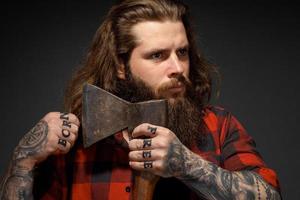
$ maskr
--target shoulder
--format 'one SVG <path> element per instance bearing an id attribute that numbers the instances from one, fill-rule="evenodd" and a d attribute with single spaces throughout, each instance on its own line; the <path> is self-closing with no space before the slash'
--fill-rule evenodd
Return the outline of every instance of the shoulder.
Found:
<path id="1" fill-rule="evenodd" d="M 231 135 L 235 133 L 239 133 L 241 135 L 245 135 L 243 134 L 247 132 L 245 130 L 238 120 L 233 116 L 231 112 L 224 108 L 219 106 L 208 105 L 203 109 L 202 114 L 202 120 L 206 128 L 208 133 L 210 133 L 214 134 L 219 137 L 220 141 L 220 142 L 224 142 L 228 136 L 229 135 Z"/>
<path id="2" fill-rule="evenodd" d="M 229 111 L 222 107 L 220 106 L 208 105 L 204 107 L 202 111 L 203 116 L 202 118 L 204 122 L 208 127 L 209 128 L 213 126 L 219 126 L 225 122 L 231 117 L 231 113 Z"/>
<path id="3" fill-rule="evenodd" d="M 231 114 L 228 110 L 221 106 L 215 105 L 206 105 L 203 109 L 203 114 L 210 115 L 208 114 L 212 114 L 216 116 L 216 117 L 229 116 L 227 115 Z"/>

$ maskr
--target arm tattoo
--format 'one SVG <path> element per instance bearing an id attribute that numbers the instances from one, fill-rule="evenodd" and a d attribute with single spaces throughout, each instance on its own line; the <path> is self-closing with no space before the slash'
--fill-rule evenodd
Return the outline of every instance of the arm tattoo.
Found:
<path id="1" fill-rule="evenodd" d="M 251 171 L 238 171 L 234 172 L 223 169 L 214 164 L 203 159 L 189 150 L 178 141 L 174 141 L 170 146 L 167 157 L 165 174 L 169 176 L 174 176 L 181 180 L 200 196 L 209 199 L 236 199 L 240 200 L 245 199 L 249 200 L 260 199 L 276 200 L 281 198 L 279 194 L 273 187 L 268 184 L 256 173 Z"/>
<path id="2" fill-rule="evenodd" d="M 28 167 L 21 165 L 21 161 L 32 156 L 34 156 L 42 150 L 47 142 L 48 126 L 47 122 L 42 120 L 23 137 L 15 149 L 13 153 L 13 157 L 8 168 L 7 172 L 1 181 L 0 188 L 0 199 L 6 200 L 11 199 L 24 200 L 28 200 L 33 199 L 32 193 L 33 179 L 33 170 Z"/>
<path id="3" fill-rule="evenodd" d="M 46 142 L 48 131 L 48 126 L 46 121 L 41 120 L 38 124 L 29 131 L 21 140 L 16 148 L 14 152 L 13 159 L 13 161 L 15 161 L 26 158 L 30 156 L 33 156 L 40 152 L 40 151 L 44 146 L 47 141 Z"/>
<path id="4" fill-rule="evenodd" d="M 1 185 L 1 199 L 5 200 L 12 199 L 25 200 L 29 199 L 33 199 L 32 194 L 33 176 L 33 172 L 28 170 L 29 169 L 21 169 L 21 167 L 17 167 L 19 168 L 12 170 L 12 172 L 7 176 L 5 180 L 3 180 L 3 185 Z"/>

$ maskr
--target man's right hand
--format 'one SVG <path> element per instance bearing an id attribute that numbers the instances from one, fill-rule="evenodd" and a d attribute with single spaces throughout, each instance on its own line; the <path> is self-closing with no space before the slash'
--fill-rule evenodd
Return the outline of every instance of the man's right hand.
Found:
<path id="1" fill-rule="evenodd" d="M 80 124 L 79 120 L 74 114 L 68 113 L 50 112 L 41 119 L 21 140 L 18 145 L 15 149 L 13 157 L 13 161 L 17 164 L 27 168 L 31 169 L 37 164 L 44 160 L 50 155 L 56 154 L 67 153 L 74 144 L 76 140 L 78 135 L 78 131 Z"/>

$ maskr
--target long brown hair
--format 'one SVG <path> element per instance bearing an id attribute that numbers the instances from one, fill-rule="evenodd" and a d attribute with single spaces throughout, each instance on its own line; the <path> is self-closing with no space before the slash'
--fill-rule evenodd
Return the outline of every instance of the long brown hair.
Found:
<path id="1" fill-rule="evenodd" d="M 140 22 L 147 21 L 163 21 L 167 20 L 176 21 L 182 21 L 185 27 L 189 43 L 190 69 L 189 77 L 195 89 L 197 96 L 203 100 L 202 102 L 208 102 L 210 98 L 212 89 L 211 73 L 216 72 L 216 68 L 208 62 L 201 54 L 196 45 L 195 35 L 191 24 L 191 20 L 188 8 L 185 4 L 177 0 L 124 0 L 112 7 L 101 25 L 98 29 L 95 35 L 91 45 L 81 67 L 76 71 L 67 88 L 65 96 L 65 107 L 66 111 L 71 112 L 81 118 L 82 92 L 82 88 L 85 83 L 93 84 L 106 90 L 114 93 L 116 91 L 117 71 L 122 63 L 127 63 L 130 57 L 131 51 L 137 46 L 134 36 L 131 32 L 132 26 Z"/>

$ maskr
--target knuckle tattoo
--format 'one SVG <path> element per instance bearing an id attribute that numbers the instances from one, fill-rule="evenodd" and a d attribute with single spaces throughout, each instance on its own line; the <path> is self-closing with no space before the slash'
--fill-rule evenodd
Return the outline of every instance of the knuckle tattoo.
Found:
<path id="1" fill-rule="evenodd" d="M 149 169 L 153 168 L 153 161 L 145 161 L 144 164 L 144 169 Z"/>
<path id="2" fill-rule="evenodd" d="M 143 151 L 142 153 L 142 157 L 145 158 L 151 158 L 151 151 Z"/>
<path id="3" fill-rule="evenodd" d="M 66 120 L 63 120 L 62 126 L 70 128 L 72 127 L 71 124 L 72 123 Z"/>
<path id="4" fill-rule="evenodd" d="M 60 119 L 65 120 L 67 120 L 68 122 L 69 118 L 69 114 L 67 113 L 60 113 Z"/>
<path id="5" fill-rule="evenodd" d="M 152 143 L 151 145 L 152 142 L 152 139 L 144 139 L 143 142 L 143 148 L 151 147 Z"/>
<path id="6" fill-rule="evenodd" d="M 66 147 L 67 141 L 63 139 L 60 139 L 59 137 L 58 144 L 64 147 Z"/>
<path id="7" fill-rule="evenodd" d="M 70 135 L 71 134 L 69 130 L 65 129 L 62 129 L 62 133 L 63 137 L 68 138 Z"/>
<path id="8" fill-rule="evenodd" d="M 157 127 L 152 126 L 148 125 L 147 128 L 148 131 L 153 135 L 156 133 Z"/>

